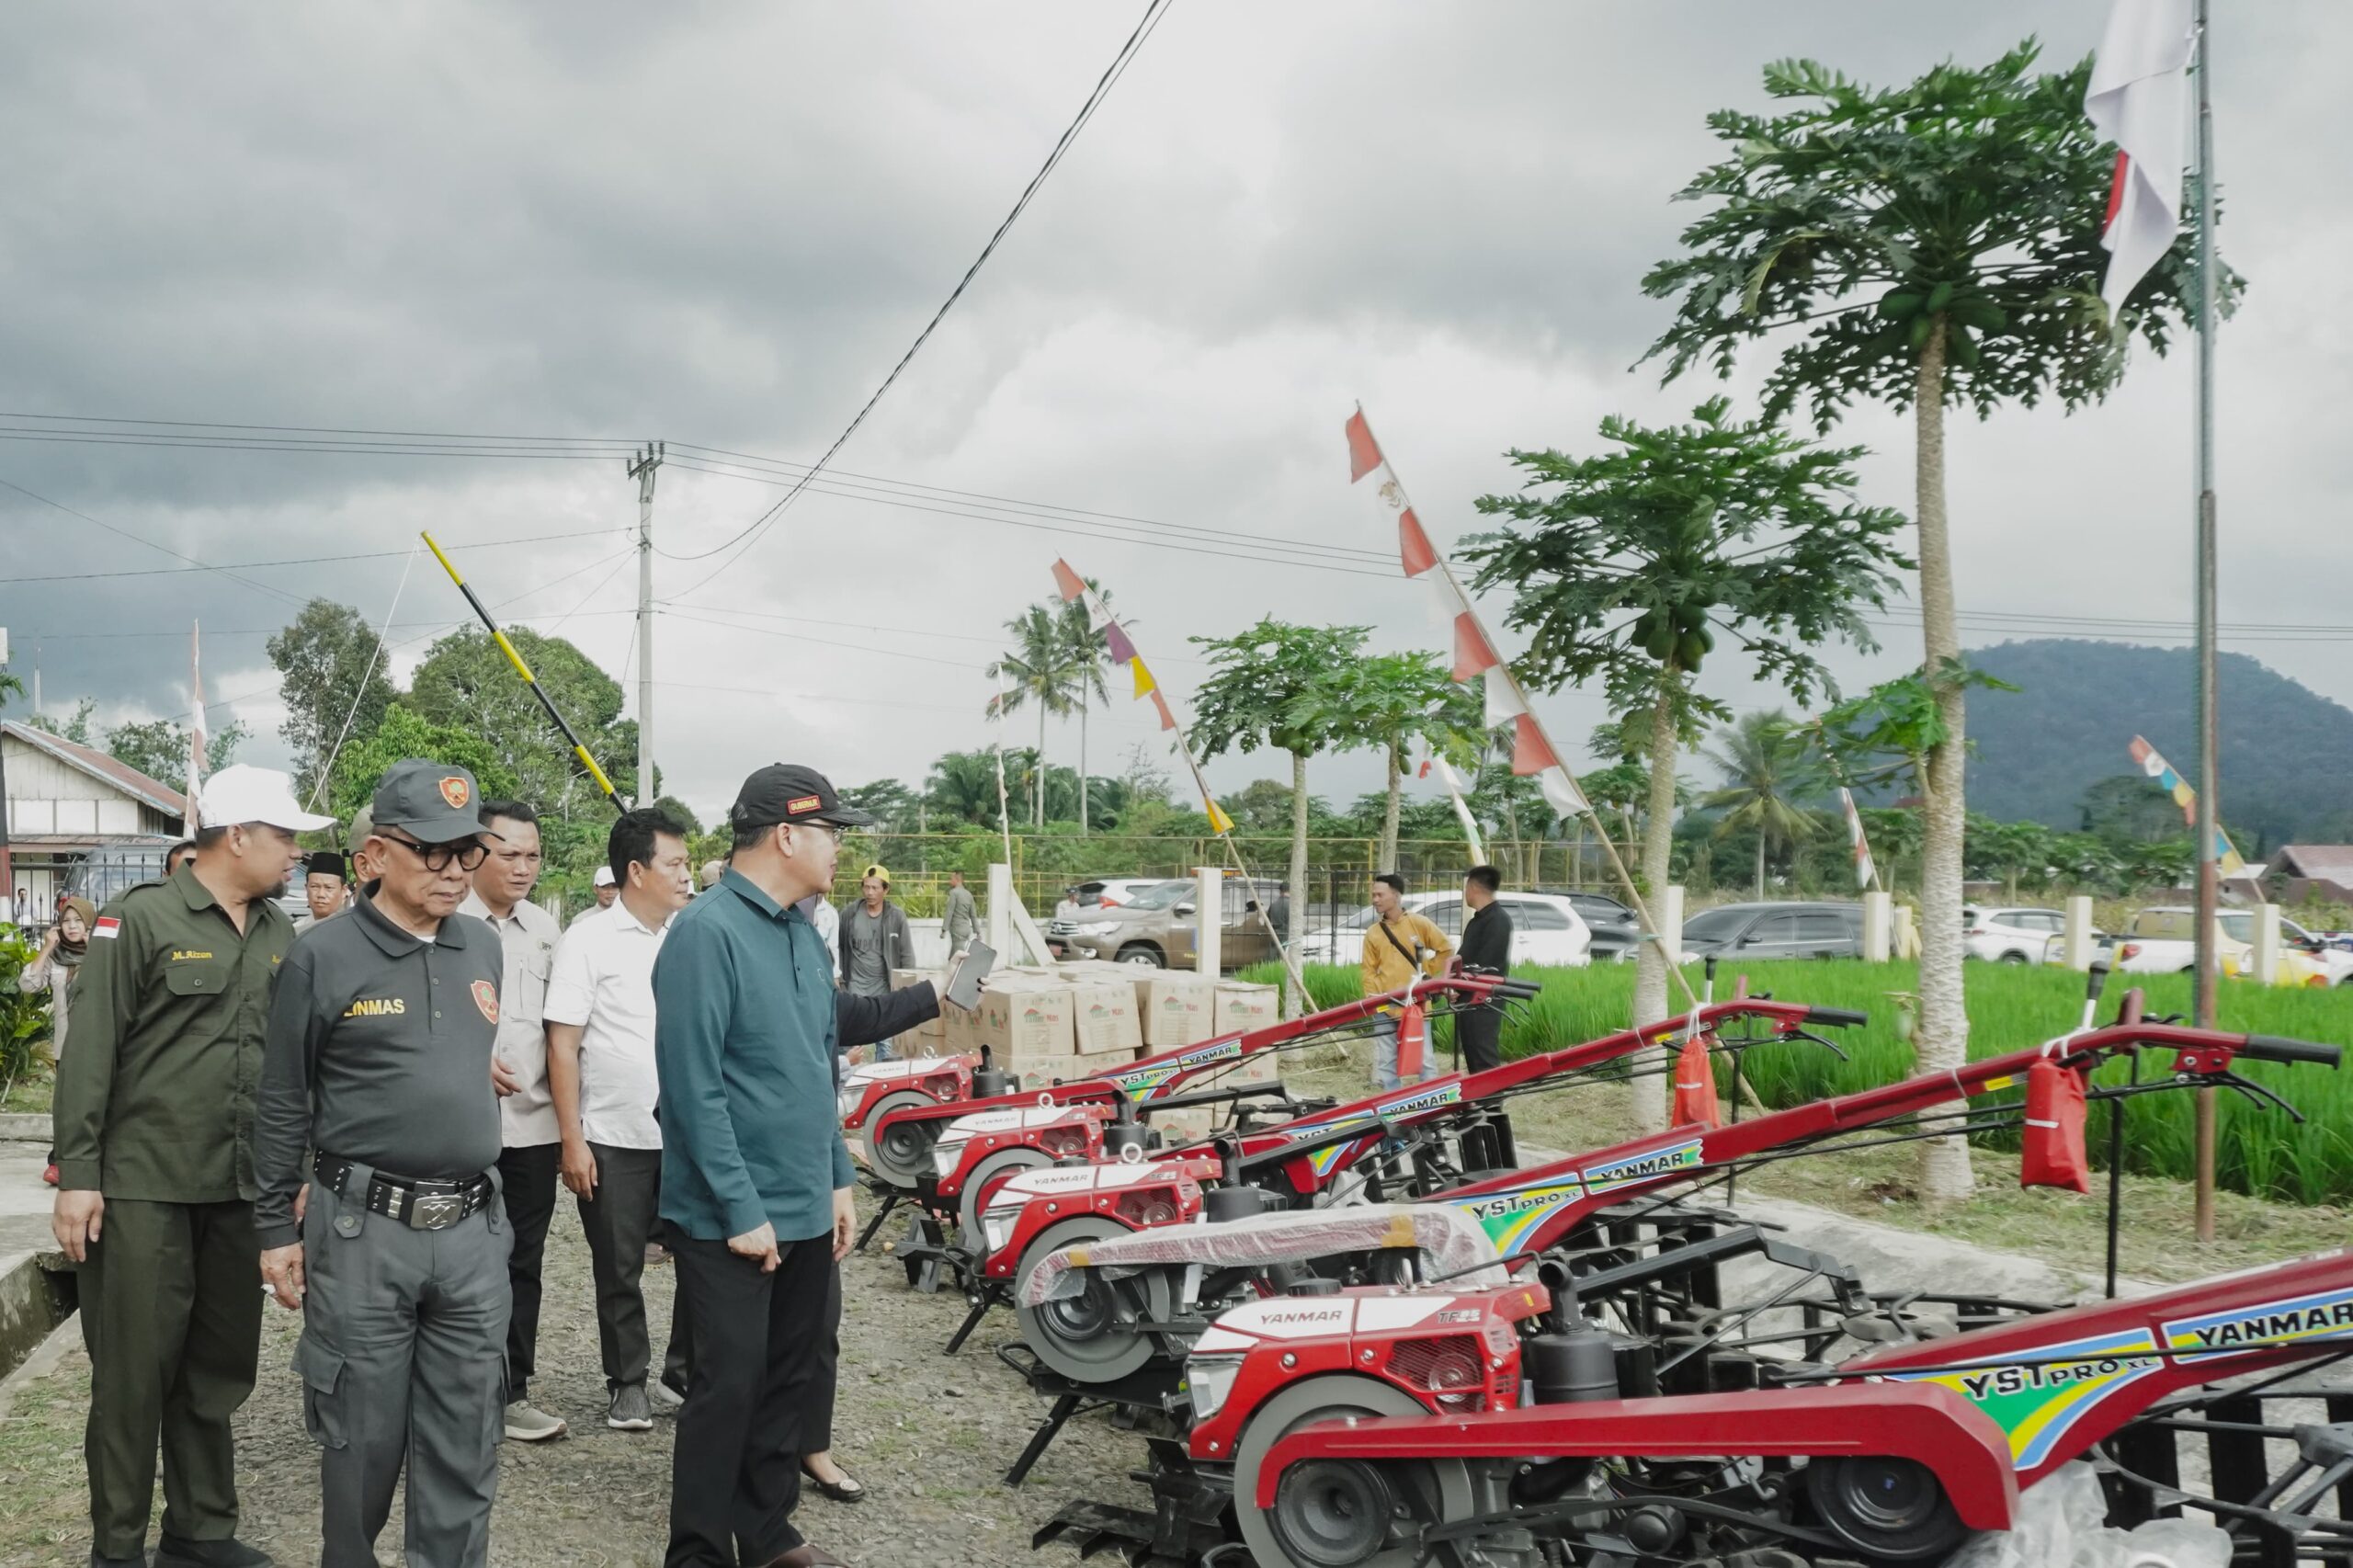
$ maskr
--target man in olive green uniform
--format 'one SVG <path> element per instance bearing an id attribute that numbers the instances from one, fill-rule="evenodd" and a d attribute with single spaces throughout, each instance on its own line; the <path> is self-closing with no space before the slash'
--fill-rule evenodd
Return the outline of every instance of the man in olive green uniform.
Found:
<path id="1" fill-rule="evenodd" d="M 195 858 L 165 880 L 131 888 L 98 917 L 74 992 L 74 1043 L 60 1063 L 52 1110 L 60 1178 L 52 1225 L 60 1245 L 79 1266 L 78 1292 L 93 1379 L 85 1450 L 92 1503 L 94 1565 L 142 1564 L 160 1442 L 165 1505 L 157 1568 L 259 1568 L 270 1559 L 233 1539 L 238 1517 L 230 1420 L 255 1386 L 260 1319 L 252 1132 L 269 987 L 294 937 L 290 921 L 274 902 L 301 857 L 294 832 L 333 824 L 300 810 L 283 773 L 233 766 L 203 785 Z"/>
<path id="2" fill-rule="evenodd" d="M 405 1469 L 404 1550 L 410 1562 L 439 1568 L 480 1568 L 485 1560 L 502 1428 L 511 1237 L 499 1199 L 500 1119 L 491 1074 L 504 969 L 501 938 L 486 923 L 457 911 L 494 836 L 480 820 L 473 777 L 462 768 L 412 758 L 389 768 L 376 790 L 365 852 L 376 874 L 349 912 L 305 934 L 284 965 L 271 1002 L 256 1117 L 257 1232 L 261 1271 L 282 1303 L 305 1313 L 296 1356 L 309 1434 L 321 1449 L 323 1568 L 373 1568 L 375 1543 Z M 309 1177 L 307 1206 L 297 1220 L 294 1200 Z"/>

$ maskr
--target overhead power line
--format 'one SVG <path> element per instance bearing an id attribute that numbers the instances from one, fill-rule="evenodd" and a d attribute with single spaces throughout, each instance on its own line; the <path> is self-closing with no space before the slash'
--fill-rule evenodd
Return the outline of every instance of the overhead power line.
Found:
<path id="1" fill-rule="evenodd" d="M 782 513 L 847 443 L 926 343 L 1007 234 L 1165 15 L 1172 0 L 1148 0 L 1142 17 L 1081 108 L 980 253 L 883 381 L 800 482 L 754 523 L 705 555 L 733 551 L 717 568 L 676 597 L 685 597 L 716 577 Z"/>

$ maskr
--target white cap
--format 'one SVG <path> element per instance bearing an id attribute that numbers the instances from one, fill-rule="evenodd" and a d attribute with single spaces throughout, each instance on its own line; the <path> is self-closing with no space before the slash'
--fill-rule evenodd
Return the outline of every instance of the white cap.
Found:
<path id="1" fill-rule="evenodd" d="M 614 886 L 617 882 L 609 865 L 600 865 L 596 869 L 592 881 L 595 887 L 599 888 Z"/>
<path id="2" fill-rule="evenodd" d="M 234 825 L 259 823 L 289 831 L 308 831 L 336 825 L 335 817 L 303 812 L 294 795 L 290 777 L 284 772 L 246 765 L 235 765 L 222 768 L 203 782 L 199 796 L 199 817 L 205 825 Z"/>

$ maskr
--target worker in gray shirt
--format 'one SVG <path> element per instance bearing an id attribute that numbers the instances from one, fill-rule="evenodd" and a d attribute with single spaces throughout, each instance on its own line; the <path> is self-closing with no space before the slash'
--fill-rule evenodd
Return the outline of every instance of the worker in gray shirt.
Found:
<path id="1" fill-rule="evenodd" d="M 404 1548 L 409 1562 L 471 1568 L 484 1564 L 501 1433 L 510 1237 L 499 1197 L 500 1119 L 491 1074 L 504 962 L 500 939 L 485 923 L 457 913 L 493 836 L 479 819 L 475 779 L 462 767 L 411 758 L 388 770 L 375 791 L 366 851 L 378 878 L 346 915 L 307 932 L 281 966 L 267 1024 L 256 1124 L 256 1228 L 264 1276 L 281 1305 L 306 1312 L 296 1354 L 310 1437 L 322 1449 L 323 1568 L 375 1568 L 374 1546 L 407 1460 Z M 298 1224 L 293 1199 L 308 1176 L 307 1209 Z"/>
<path id="2" fill-rule="evenodd" d="M 841 988 L 855 996 L 880 997 L 889 994 L 891 970 L 915 966 L 915 952 L 911 925 L 903 908 L 889 899 L 890 879 L 886 867 L 870 863 L 861 874 L 861 900 L 842 915 L 838 960 Z M 893 1061 L 892 1040 L 886 1038 L 874 1041 L 874 1061 Z"/>
<path id="3" fill-rule="evenodd" d="M 974 896 L 965 884 L 963 871 L 952 869 L 949 873 L 949 885 L 944 906 L 944 934 L 951 954 L 961 951 L 978 934 L 979 925 Z"/>

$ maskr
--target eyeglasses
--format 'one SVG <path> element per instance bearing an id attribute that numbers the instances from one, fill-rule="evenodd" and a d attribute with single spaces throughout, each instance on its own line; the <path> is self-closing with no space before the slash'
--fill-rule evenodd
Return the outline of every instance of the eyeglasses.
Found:
<path id="1" fill-rule="evenodd" d="M 790 827 L 811 830 L 830 835 L 832 842 L 837 846 L 844 842 L 848 830 L 844 826 L 823 823 L 785 824 Z"/>
<path id="2" fill-rule="evenodd" d="M 439 871 L 446 869 L 454 859 L 462 870 L 471 871 L 481 866 L 489 854 L 488 846 L 478 840 L 455 844 L 426 846 L 415 840 L 379 830 L 377 836 L 404 846 L 416 856 L 427 870 Z"/>

